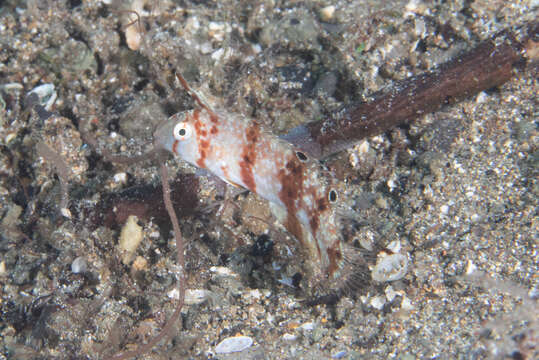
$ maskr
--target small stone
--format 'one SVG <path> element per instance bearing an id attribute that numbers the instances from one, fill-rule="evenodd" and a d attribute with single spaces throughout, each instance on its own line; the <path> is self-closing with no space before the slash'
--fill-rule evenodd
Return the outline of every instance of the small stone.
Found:
<path id="1" fill-rule="evenodd" d="M 189 305 L 193 305 L 200 304 L 204 302 L 209 299 L 212 294 L 212 292 L 208 290 L 202 289 L 187 289 L 185 293 L 185 304 Z"/>
<path id="2" fill-rule="evenodd" d="M 470 275 L 474 273 L 477 269 L 477 268 L 473 262 L 469 260 L 468 260 L 465 272 L 467 274 L 465 275 Z"/>
<path id="3" fill-rule="evenodd" d="M 214 22 L 210 22 L 208 25 L 208 35 L 215 40 L 219 42 L 223 42 L 227 29 L 225 23 Z"/>
<path id="4" fill-rule="evenodd" d="M 381 296 L 377 296 L 371 299 L 371 307 L 372 305 L 375 309 L 380 310 L 382 309 L 386 301 L 385 297 Z"/>
<path id="5" fill-rule="evenodd" d="M 250 347 L 253 343 L 253 339 L 247 336 L 236 336 L 234 337 L 230 337 L 225 339 L 218 344 L 215 349 L 215 352 L 219 354 L 223 354 L 242 351 Z"/>
<path id="6" fill-rule="evenodd" d="M 399 253 L 401 249 L 401 244 L 399 240 L 395 240 L 393 241 L 387 245 L 387 249 L 394 253 Z"/>
<path id="7" fill-rule="evenodd" d="M 0 264 L 0 276 L 4 276 L 7 275 L 7 270 L 5 261 L 1 261 Z"/>
<path id="8" fill-rule="evenodd" d="M 259 300 L 263 295 L 258 288 L 253 290 L 249 290 L 245 292 L 243 296 L 244 296 L 245 299 L 250 299 Z"/>
<path id="9" fill-rule="evenodd" d="M 60 212 L 62 215 L 63 216 L 69 219 L 72 217 L 71 211 L 67 208 L 62 208 L 61 207 Z"/>
<path id="10" fill-rule="evenodd" d="M 476 96 L 476 103 L 478 104 L 485 103 L 487 101 L 488 97 L 487 93 L 483 91 Z"/>
<path id="11" fill-rule="evenodd" d="M 147 270 L 148 261 L 143 257 L 141 256 L 137 256 L 133 262 L 132 267 L 133 270 L 138 271 Z"/>
<path id="12" fill-rule="evenodd" d="M 286 333 L 284 334 L 283 334 L 282 338 L 284 339 L 282 340 L 289 341 L 295 341 L 297 338 L 297 336 L 292 334 Z"/>
<path id="13" fill-rule="evenodd" d="M 142 240 L 143 236 L 142 227 L 137 224 L 137 217 L 133 215 L 130 215 L 127 220 L 121 232 L 119 242 L 118 244 L 120 252 L 122 253 L 122 262 L 127 265 L 133 260 L 135 251 L 139 245 Z"/>
<path id="14" fill-rule="evenodd" d="M 125 184 L 127 181 L 127 174 L 124 172 L 119 172 L 121 173 L 116 173 L 114 176 L 114 180 L 116 183 Z"/>
<path id="15" fill-rule="evenodd" d="M 139 49 L 142 42 L 142 36 L 141 32 L 142 28 L 141 27 L 140 20 L 137 14 L 140 14 L 142 9 L 135 5 L 137 4 L 132 4 L 133 8 L 131 9 L 132 13 L 130 11 L 126 18 L 126 22 L 131 25 L 125 26 L 125 33 L 126 43 L 131 50 L 135 51 Z"/>
<path id="16" fill-rule="evenodd" d="M 332 5 L 324 7 L 320 11 L 320 17 L 322 21 L 326 22 L 331 20 L 332 19 L 333 19 L 335 13 L 336 7 Z"/>
<path id="17" fill-rule="evenodd" d="M 240 276 L 239 275 L 233 271 L 226 267 L 218 266 L 212 266 L 209 270 L 217 276 L 236 277 Z"/>
<path id="18" fill-rule="evenodd" d="M 4 140 L 6 145 L 7 145 L 17 137 L 17 133 L 13 132 L 6 134 L 5 140 Z"/>
<path id="19" fill-rule="evenodd" d="M 344 358 L 347 354 L 347 352 L 343 350 L 341 351 L 340 351 L 336 353 L 331 356 L 333 360 L 334 359 L 340 359 Z"/>
<path id="20" fill-rule="evenodd" d="M 18 219 L 21 214 L 23 209 L 19 206 L 17 205 L 12 205 L 7 212 L 3 219 L 1 223 L 3 228 L 14 228 L 18 221 Z"/>
<path id="21" fill-rule="evenodd" d="M 404 296 L 402 300 L 401 307 L 403 310 L 410 311 L 414 309 L 414 307 L 410 300 L 410 299 L 405 296 Z"/>
<path id="22" fill-rule="evenodd" d="M 311 331 L 315 328 L 315 324 L 312 322 L 308 322 L 301 325 L 300 328 L 306 331 Z"/>
<path id="23" fill-rule="evenodd" d="M 87 270 L 87 264 L 86 260 L 83 256 L 79 256 L 72 262 L 71 267 L 71 271 L 76 274 L 85 273 Z"/>
<path id="24" fill-rule="evenodd" d="M 385 293 L 386 297 L 389 302 L 392 302 L 394 299 L 398 294 L 393 288 L 390 284 L 385 290 Z"/>

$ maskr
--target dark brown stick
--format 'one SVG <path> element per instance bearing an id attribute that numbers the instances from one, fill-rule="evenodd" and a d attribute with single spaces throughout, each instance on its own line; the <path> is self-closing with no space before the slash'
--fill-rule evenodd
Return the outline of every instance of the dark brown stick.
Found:
<path id="1" fill-rule="evenodd" d="M 179 299 L 174 312 L 167 321 L 160 333 L 153 338 L 147 343 L 139 346 L 137 349 L 117 354 L 111 357 L 110 360 L 118 360 L 135 358 L 144 354 L 151 350 L 157 343 L 166 337 L 171 335 L 173 329 L 181 314 L 185 297 L 185 286 L 186 282 L 185 271 L 184 244 L 176 214 L 171 199 L 171 192 L 168 180 L 168 172 L 165 164 L 162 162 L 160 167 L 161 173 L 161 178 L 163 190 L 163 200 L 173 226 L 174 235 L 176 239 L 177 261 L 179 268 Z"/>
<path id="2" fill-rule="evenodd" d="M 380 92 L 373 95 L 374 100 L 366 103 L 356 104 L 345 109 L 329 119 L 300 126 L 291 130 L 284 138 L 314 157 L 322 159 L 348 148 L 361 139 L 382 133 L 398 125 L 409 122 L 427 113 L 435 111 L 444 104 L 456 102 L 480 92 L 503 84 L 512 77 L 514 67 L 525 62 L 525 44 L 529 40 L 536 46 L 533 42 L 538 33 L 539 24 L 533 23 L 520 29 L 518 34 L 526 33 L 518 42 L 515 38 L 517 33 L 502 32 L 492 39 L 481 43 L 469 52 L 440 66 L 434 71 L 407 79 L 394 86 L 387 92 Z"/>

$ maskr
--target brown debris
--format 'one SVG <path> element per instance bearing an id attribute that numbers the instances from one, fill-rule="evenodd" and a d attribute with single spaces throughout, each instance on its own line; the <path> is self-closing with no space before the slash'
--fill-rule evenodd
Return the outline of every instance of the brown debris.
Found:
<path id="1" fill-rule="evenodd" d="M 434 71 L 409 78 L 392 87 L 389 91 L 372 94 L 373 101 L 350 106 L 329 119 L 302 125 L 291 130 L 285 138 L 314 157 L 322 159 L 348 148 L 362 139 L 382 133 L 394 127 L 411 121 L 425 114 L 436 110 L 445 104 L 454 103 L 480 92 L 500 85 L 512 78 L 514 68 L 526 62 L 523 44 L 527 42 L 530 49 L 530 62 L 536 61 L 535 53 L 536 43 L 529 39 L 536 37 L 539 31 L 539 26 L 534 23 L 523 27 L 527 33 L 524 40 L 517 40 L 515 33 L 503 31 L 492 39 L 481 43 L 471 51 L 440 66 Z"/>
<path id="2" fill-rule="evenodd" d="M 170 227 L 170 221 L 166 209 L 162 200 L 162 188 L 150 185 L 143 185 L 143 186 L 130 188 L 119 194 L 115 193 L 106 198 L 102 204 L 103 211 L 96 214 L 104 213 L 103 218 L 97 218 L 93 221 L 96 226 L 103 224 L 110 228 L 120 227 L 127 219 L 130 215 L 134 215 L 143 220 L 149 220 L 151 217 L 160 227 Z M 175 208 L 181 216 L 187 216 L 192 214 L 198 203 L 198 180 L 196 176 L 192 174 L 180 174 L 171 184 L 172 189 L 171 196 Z"/>

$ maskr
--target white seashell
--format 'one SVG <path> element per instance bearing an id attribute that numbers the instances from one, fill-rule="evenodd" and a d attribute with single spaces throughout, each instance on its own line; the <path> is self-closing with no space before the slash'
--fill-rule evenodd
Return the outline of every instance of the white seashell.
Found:
<path id="1" fill-rule="evenodd" d="M 407 271 L 408 267 L 408 260 L 407 256 L 400 254 L 392 254 L 382 258 L 376 265 L 372 271 L 371 275 L 374 280 L 379 282 L 394 281 L 398 280 L 404 277 Z"/>
<path id="2" fill-rule="evenodd" d="M 215 349 L 216 353 L 221 354 L 227 353 L 238 352 L 242 351 L 250 347 L 253 343 L 253 339 L 247 336 L 237 336 L 231 337 L 225 339 L 218 344 Z"/>
<path id="3" fill-rule="evenodd" d="M 57 98 L 57 94 L 55 88 L 53 84 L 48 83 L 38 86 L 31 90 L 28 94 L 29 95 L 33 93 L 37 95 L 39 99 L 39 103 L 44 106 L 45 110 L 50 111 L 53 105 Z"/>

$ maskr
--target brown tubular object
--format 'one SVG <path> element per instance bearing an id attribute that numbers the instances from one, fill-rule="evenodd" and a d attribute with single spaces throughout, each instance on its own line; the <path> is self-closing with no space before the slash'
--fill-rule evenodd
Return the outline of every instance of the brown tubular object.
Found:
<path id="1" fill-rule="evenodd" d="M 498 34 L 492 39 L 481 43 L 471 51 L 438 67 L 433 71 L 403 80 L 386 92 L 374 93 L 372 101 L 347 107 L 331 118 L 323 121 L 309 123 L 293 129 L 283 138 L 289 141 L 314 157 L 322 159 L 349 147 L 361 139 L 382 133 L 393 127 L 409 122 L 425 114 L 436 110 L 445 104 L 456 102 L 480 92 L 503 84 L 513 76 L 513 67 L 526 62 L 526 51 L 530 52 L 528 56 L 534 62 L 532 53 L 537 51 L 538 23 L 527 24 L 514 32 L 505 31 Z M 521 39 L 516 41 L 517 32 Z"/>

